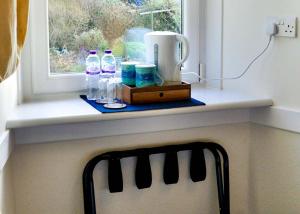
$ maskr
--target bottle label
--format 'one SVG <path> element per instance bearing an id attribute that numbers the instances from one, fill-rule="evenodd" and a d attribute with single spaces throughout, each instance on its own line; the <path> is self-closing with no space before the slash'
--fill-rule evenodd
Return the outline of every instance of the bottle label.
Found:
<path id="1" fill-rule="evenodd" d="M 106 65 L 102 67 L 102 72 L 105 73 L 115 73 L 116 67 L 113 65 Z"/>
<path id="2" fill-rule="evenodd" d="M 87 71 L 86 69 L 86 74 L 91 75 L 96 75 L 100 74 L 100 71 Z"/>

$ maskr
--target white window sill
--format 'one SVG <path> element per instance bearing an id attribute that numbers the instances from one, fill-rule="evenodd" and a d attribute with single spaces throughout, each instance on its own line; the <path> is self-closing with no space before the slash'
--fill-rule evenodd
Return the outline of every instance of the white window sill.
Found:
<path id="1" fill-rule="evenodd" d="M 15 129 L 17 143 L 36 143 L 63 140 L 79 139 L 113 135 L 158 131 L 176 129 L 180 129 L 229 123 L 246 122 L 250 121 L 250 109 L 260 107 L 272 106 L 272 99 L 264 97 L 256 97 L 225 90 L 221 91 L 217 89 L 208 89 L 197 86 L 193 86 L 192 93 L 192 97 L 200 100 L 206 103 L 206 106 L 188 107 L 172 109 L 135 112 L 113 113 L 108 113 L 104 114 L 99 112 L 78 97 L 62 100 L 42 101 L 22 104 L 15 109 L 8 119 L 7 124 L 7 129 Z"/>
<path id="2" fill-rule="evenodd" d="M 272 99 L 263 97 L 254 97 L 235 92 L 223 90 L 223 91 L 216 89 L 208 89 L 197 86 L 193 86 L 192 97 L 206 103 L 206 106 L 189 107 L 170 109 L 134 112 L 112 113 L 106 113 L 104 114 L 98 111 L 89 105 L 84 101 L 78 97 L 61 100 L 44 101 L 25 103 L 18 106 L 13 112 L 8 119 L 7 124 L 8 129 L 47 125 L 64 124 L 69 123 L 92 122 L 106 120 L 112 120 L 136 118 L 180 114 L 221 110 L 231 109 L 250 108 L 267 106 L 271 106 L 273 104 Z"/>

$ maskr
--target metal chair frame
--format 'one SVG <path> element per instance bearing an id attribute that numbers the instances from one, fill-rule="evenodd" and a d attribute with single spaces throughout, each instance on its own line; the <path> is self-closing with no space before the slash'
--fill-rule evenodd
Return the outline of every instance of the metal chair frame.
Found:
<path id="1" fill-rule="evenodd" d="M 147 148 L 131 149 L 133 150 L 115 151 L 109 152 L 98 155 L 91 159 L 86 165 L 83 174 L 83 186 L 84 206 L 84 210 L 85 214 L 96 214 L 96 209 L 94 189 L 93 172 L 97 164 L 102 161 L 107 160 L 107 161 L 114 160 L 120 160 L 124 158 L 135 157 L 142 155 L 147 155 L 160 154 L 172 152 L 176 153 L 182 151 L 194 150 L 196 149 L 209 150 L 213 154 L 215 161 L 218 195 L 219 206 L 220 214 L 230 214 L 230 205 L 229 182 L 229 162 L 227 153 L 225 149 L 220 145 L 216 143 L 212 142 L 193 142 L 193 143 L 163 146 Z"/>

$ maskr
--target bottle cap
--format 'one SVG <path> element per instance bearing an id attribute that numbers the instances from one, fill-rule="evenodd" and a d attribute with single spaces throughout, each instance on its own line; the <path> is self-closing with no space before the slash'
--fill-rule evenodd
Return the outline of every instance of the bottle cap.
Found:
<path id="1" fill-rule="evenodd" d="M 97 51 L 95 50 L 90 50 L 89 53 L 92 54 L 97 54 Z"/>
<path id="2" fill-rule="evenodd" d="M 111 54 L 112 52 L 112 50 L 108 50 L 110 49 L 106 50 L 105 49 L 105 54 Z"/>

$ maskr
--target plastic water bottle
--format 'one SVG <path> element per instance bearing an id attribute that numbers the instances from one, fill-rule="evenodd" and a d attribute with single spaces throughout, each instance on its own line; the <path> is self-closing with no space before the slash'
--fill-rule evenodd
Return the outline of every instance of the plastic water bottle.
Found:
<path id="1" fill-rule="evenodd" d="M 87 93 L 87 99 L 90 100 L 96 100 L 98 97 L 98 85 L 100 70 L 100 59 L 97 54 L 97 51 L 95 50 L 91 50 L 89 53 L 88 57 L 86 59 L 86 73 Z"/>
<path id="2" fill-rule="evenodd" d="M 100 96 L 98 100 L 96 101 L 99 103 L 108 103 L 108 93 L 109 95 L 108 86 L 109 80 L 114 78 L 116 70 L 116 60 L 114 56 L 112 55 L 112 51 L 110 50 L 105 50 L 103 57 L 101 59 L 101 71 L 99 83 L 99 90 Z"/>
<path id="3" fill-rule="evenodd" d="M 103 74 L 111 74 L 113 77 L 116 71 L 116 60 L 114 56 L 113 55 L 111 50 L 105 50 L 105 54 L 103 56 L 101 60 L 101 69 Z"/>

